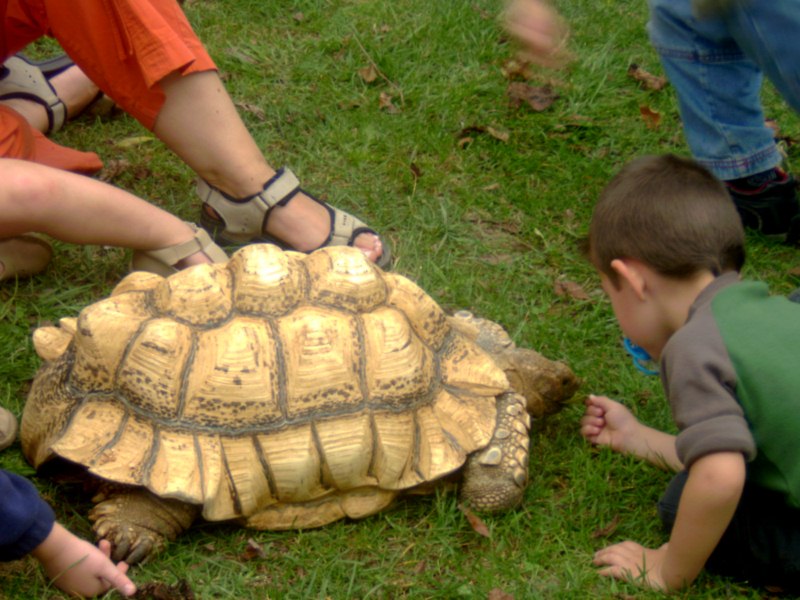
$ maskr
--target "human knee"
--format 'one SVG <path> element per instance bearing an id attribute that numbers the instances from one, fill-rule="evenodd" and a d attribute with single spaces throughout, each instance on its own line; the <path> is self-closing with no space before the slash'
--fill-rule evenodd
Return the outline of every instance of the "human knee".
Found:
<path id="1" fill-rule="evenodd" d="M 30 162 L 11 159 L 1 159 L 0 164 L 0 181 L 4 182 L 0 189 L 0 201 L 3 205 L 3 214 L 8 215 L 23 210 L 31 214 L 36 214 L 42 211 L 46 211 L 53 201 L 57 201 L 58 185 L 50 173 L 51 169 Z"/>

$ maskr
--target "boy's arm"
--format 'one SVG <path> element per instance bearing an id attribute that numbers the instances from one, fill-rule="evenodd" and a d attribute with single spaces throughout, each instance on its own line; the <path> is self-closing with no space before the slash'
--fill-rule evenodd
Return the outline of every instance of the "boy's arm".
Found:
<path id="1" fill-rule="evenodd" d="M 622 404 L 603 396 L 590 395 L 587 399 L 585 412 L 581 422 L 581 435 L 591 443 L 602 446 L 608 446 L 615 451 L 638 456 L 661 468 L 667 468 L 677 471 L 684 468 L 678 457 L 675 445 L 675 436 L 644 425 Z"/>
<path id="2" fill-rule="evenodd" d="M 679 589 L 692 583 L 700 572 L 728 526 L 739 502 L 745 481 L 745 461 L 743 455 L 737 452 L 720 452 L 701 457 L 692 464 L 681 497 L 675 524 L 669 542 L 657 549 L 647 549 L 633 542 L 624 542 L 604 549 L 595 554 L 594 563 L 604 567 L 601 574 L 629 580 L 650 587 L 669 590 Z"/>
<path id="3" fill-rule="evenodd" d="M 76 536 L 56 522 L 51 532 L 39 546 L 32 551 L 31 555 L 41 563 L 48 577 L 52 579 L 55 586 L 71 594 L 86 597 L 94 597 L 105 593 L 110 589 L 115 589 L 125 596 L 133 595 L 137 589 L 134 584 L 126 575 L 129 566 L 123 561 L 116 565 L 110 559 L 111 546 L 107 540 L 101 541 L 100 548 Z"/>

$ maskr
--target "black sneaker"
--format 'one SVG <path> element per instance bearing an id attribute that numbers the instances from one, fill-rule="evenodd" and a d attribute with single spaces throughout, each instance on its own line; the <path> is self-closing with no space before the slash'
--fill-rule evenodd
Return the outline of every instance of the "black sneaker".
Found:
<path id="1" fill-rule="evenodd" d="M 797 200 L 795 178 L 780 169 L 776 168 L 770 171 L 746 178 L 725 182 L 732 199 L 736 206 L 744 227 L 759 231 L 766 237 L 795 244 L 800 240 L 800 205 Z"/>

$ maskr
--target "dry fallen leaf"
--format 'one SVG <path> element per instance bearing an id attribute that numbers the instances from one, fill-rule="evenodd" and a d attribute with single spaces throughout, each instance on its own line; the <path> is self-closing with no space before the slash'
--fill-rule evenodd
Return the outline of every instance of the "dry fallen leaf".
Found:
<path id="1" fill-rule="evenodd" d="M 393 104 L 392 100 L 392 96 L 385 92 L 381 92 L 379 99 L 379 108 L 387 110 L 387 112 L 392 113 L 396 113 L 400 110 Z"/>
<path id="2" fill-rule="evenodd" d="M 566 280 L 556 280 L 554 284 L 554 293 L 560 297 L 568 297 L 577 300 L 589 300 L 590 298 L 586 291 L 578 284 L 572 281 Z"/>
<path id="3" fill-rule="evenodd" d="M 463 504 L 459 504 L 458 507 L 465 516 L 470 524 L 473 530 L 480 535 L 487 538 L 491 537 L 490 531 L 484 522 L 467 507 Z"/>
<path id="4" fill-rule="evenodd" d="M 667 84 L 667 79 L 662 76 L 656 76 L 648 72 L 633 62 L 628 68 L 627 73 L 629 77 L 640 83 L 641 86 L 646 89 L 656 91 L 663 89 Z"/>
<path id="5" fill-rule="evenodd" d="M 103 168 L 97 177 L 102 181 L 109 182 L 115 179 L 119 175 L 126 171 L 130 168 L 130 163 L 125 159 L 113 159 L 105 162 Z"/>
<path id="6" fill-rule="evenodd" d="M 458 135 L 459 139 L 459 146 L 462 147 L 467 143 L 473 141 L 473 138 L 469 135 L 474 133 L 483 134 L 487 134 L 494 138 L 503 142 L 508 142 L 509 138 L 508 132 L 502 131 L 489 126 L 474 125 L 466 127 L 460 131 Z M 468 140 L 468 142 L 463 142 L 463 140 Z"/>
<path id="7" fill-rule="evenodd" d="M 559 96 L 551 86 L 532 86 L 522 82 L 513 82 L 508 85 L 507 93 L 512 107 L 517 108 L 524 102 L 528 104 L 534 111 L 541 112 L 549 108 Z"/>
<path id="8" fill-rule="evenodd" d="M 241 554 L 240 558 L 244 561 L 252 560 L 258 558 L 265 558 L 266 554 L 262 546 L 253 539 L 249 538 L 246 545 L 245 549 Z"/>
<path id="9" fill-rule="evenodd" d="M 365 83 L 373 83 L 377 79 L 378 75 L 375 65 L 371 64 L 361 68 L 357 71 L 359 75 Z"/>
<path id="10" fill-rule="evenodd" d="M 495 588 L 490 591 L 488 595 L 487 600 L 514 600 L 514 596 L 498 588 Z"/>
<path id="11" fill-rule="evenodd" d="M 235 102 L 235 106 L 241 110 L 254 116 L 260 121 L 265 121 L 266 116 L 262 108 L 255 104 L 242 102 Z"/>
<path id="12" fill-rule="evenodd" d="M 133 136 L 122 139 L 114 144 L 117 148 L 126 148 L 139 146 L 146 143 L 152 142 L 156 140 L 156 138 L 152 136 Z"/>
<path id="13" fill-rule="evenodd" d="M 597 538 L 604 538 L 615 532 L 620 522 L 620 515 L 615 515 L 611 521 L 607 525 L 592 532 L 591 537 L 596 539 Z"/>
<path id="14" fill-rule="evenodd" d="M 511 80 L 520 78 L 526 80 L 533 78 L 533 73 L 530 67 L 530 63 L 518 56 L 514 56 L 505 60 L 501 67 L 501 72 L 505 78 Z"/>
<path id="15" fill-rule="evenodd" d="M 137 585 L 138 589 L 131 598 L 135 600 L 195 600 L 196 596 L 186 580 L 181 580 L 178 584 L 173 586 L 163 583 L 153 582 Z"/>
<path id="16" fill-rule="evenodd" d="M 657 111 L 643 104 L 640 108 L 640 113 L 646 125 L 650 129 L 656 129 L 660 126 L 661 114 Z"/>
<path id="17" fill-rule="evenodd" d="M 422 174 L 422 173 L 420 169 L 416 163 L 412 162 L 410 164 L 410 169 L 415 179 L 421 178 Z"/>
<path id="18" fill-rule="evenodd" d="M 301 12 L 297 12 L 293 14 L 293 19 L 297 22 L 302 22 L 304 19 L 304 13 Z"/>

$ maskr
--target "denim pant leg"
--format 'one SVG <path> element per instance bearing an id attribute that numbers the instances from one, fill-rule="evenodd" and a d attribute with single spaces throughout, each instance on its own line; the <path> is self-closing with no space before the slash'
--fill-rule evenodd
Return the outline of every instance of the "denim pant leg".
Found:
<path id="1" fill-rule="evenodd" d="M 776 585 L 793 592 L 800 592 L 800 509 L 788 506 L 781 495 L 771 490 L 746 484 L 742 497 L 731 522 L 706 564 L 706 569 L 710 572 L 759 585 Z M 680 498 L 687 479 L 687 471 L 682 471 L 674 477 L 658 504 L 659 516 L 666 529 L 671 530 L 675 522 Z"/>
<path id="2" fill-rule="evenodd" d="M 694 158 L 721 179 L 728 180 L 751 175 L 779 165 L 782 159 L 773 139 L 773 131 L 766 126 L 760 98 L 762 72 L 758 65 L 747 56 L 729 29 L 728 18 L 716 17 L 699 20 L 692 16 L 690 0 L 649 0 L 650 14 L 648 30 L 652 44 L 659 54 L 665 71 L 677 94 L 686 139 Z"/>

